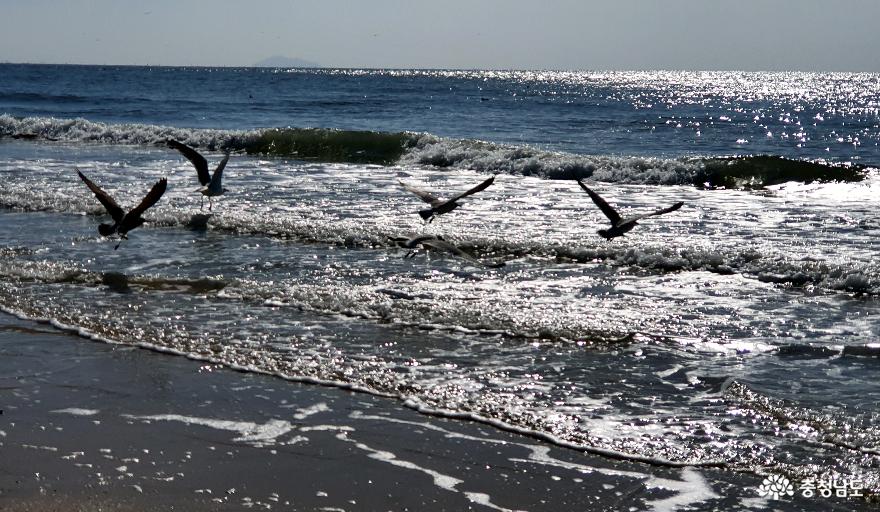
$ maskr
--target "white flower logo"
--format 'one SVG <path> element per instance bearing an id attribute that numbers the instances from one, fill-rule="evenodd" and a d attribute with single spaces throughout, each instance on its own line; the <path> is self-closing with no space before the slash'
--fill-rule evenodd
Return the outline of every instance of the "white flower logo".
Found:
<path id="1" fill-rule="evenodd" d="M 758 494 L 763 497 L 772 496 L 772 499 L 780 499 L 780 497 L 786 495 L 791 496 L 795 493 L 792 484 L 785 476 L 779 475 L 771 475 L 764 479 L 762 484 L 758 488 Z"/>

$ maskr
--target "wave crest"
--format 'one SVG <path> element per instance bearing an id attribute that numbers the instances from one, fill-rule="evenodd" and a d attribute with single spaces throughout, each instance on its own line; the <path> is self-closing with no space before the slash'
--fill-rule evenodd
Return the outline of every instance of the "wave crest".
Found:
<path id="1" fill-rule="evenodd" d="M 860 181 L 866 177 L 868 168 L 860 165 L 795 160 L 769 155 L 701 158 L 697 157 L 665 158 L 609 155 L 585 155 L 547 151 L 528 146 L 505 145 L 476 140 L 441 138 L 430 134 L 410 132 L 383 132 L 310 128 L 276 128 L 253 130 L 194 129 L 142 124 L 107 124 L 81 119 L 63 119 L 36 117 L 19 118 L 0 114 L 0 137 L 114 144 L 155 145 L 172 138 L 198 148 L 244 152 L 250 154 L 318 161 L 361 164 L 430 166 L 540 177 L 550 179 L 590 179 L 607 182 L 654 185 L 690 185 L 719 188 L 757 189 L 789 181 L 803 182 Z"/>

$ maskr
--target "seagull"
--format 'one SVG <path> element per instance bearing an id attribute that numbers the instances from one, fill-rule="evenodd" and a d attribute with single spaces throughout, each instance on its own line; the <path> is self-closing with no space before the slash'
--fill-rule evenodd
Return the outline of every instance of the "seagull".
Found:
<path id="1" fill-rule="evenodd" d="M 493 183 L 495 176 L 492 176 L 478 185 L 458 195 L 446 200 L 442 200 L 427 192 L 416 188 L 399 181 L 400 185 L 410 192 L 416 195 L 425 202 L 431 205 L 431 208 L 420 210 L 418 212 L 423 219 L 428 222 L 432 222 L 435 216 L 448 213 L 460 206 L 457 201 L 487 188 Z"/>
<path id="2" fill-rule="evenodd" d="M 410 258 L 414 257 L 419 246 L 427 250 L 432 249 L 448 252 L 478 266 L 490 268 L 498 268 L 506 266 L 504 262 L 487 263 L 480 260 L 463 250 L 444 240 L 442 236 L 428 235 L 422 235 L 407 239 L 402 237 L 389 237 L 393 242 L 400 247 L 407 248 L 411 250 L 403 257 Z"/>
<path id="3" fill-rule="evenodd" d="M 684 202 L 678 202 L 671 206 L 650 213 L 624 218 L 600 196 L 595 192 L 589 188 L 581 181 L 577 180 L 578 184 L 590 196 L 593 201 L 611 222 L 611 229 L 598 229 L 598 234 L 608 240 L 621 236 L 633 229 L 639 220 L 652 216 L 656 216 L 672 212 L 679 209 L 683 206 Z"/>
<path id="4" fill-rule="evenodd" d="M 203 195 L 201 207 L 203 210 L 204 196 L 209 197 L 209 212 L 212 208 L 211 198 L 217 196 L 221 195 L 227 191 L 221 184 L 223 171 L 231 155 L 227 152 L 214 171 L 213 175 L 209 175 L 208 165 L 207 160 L 198 152 L 194 149 L 182 143 L 172 139 L 168 139 L 167 144 L 171 147 L 176 149 L 192 163 L 196 169 L 200 183 L 204 188 L 199 190 Z"/>
<path id="5" fill-rule="evenodd" d="M 120 241 L 113 249 L 117 249 L 121 244 L 121 240 L 127 239 L 128 232 L 144 224 L 145 220 L 141 216 L 144 212 L 157 203 L 167 189 L 167 179 L 163 178 L 159 180 L 142 200 L 140 204 L 127 213 L 122 209 L 114 199 L 77 169 L 78 174 L 80 178 L 94 194 L 110 215 L 114 222 L 113 224 L 101 223 L 98 227 L 99 234 L 108 237 L 117 233 L 120 237 Z"/>

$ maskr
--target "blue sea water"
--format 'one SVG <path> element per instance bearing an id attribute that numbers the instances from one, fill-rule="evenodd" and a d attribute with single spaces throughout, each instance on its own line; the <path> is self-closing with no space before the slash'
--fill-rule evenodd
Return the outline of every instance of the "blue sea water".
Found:
<path id="1" fill-rule="evenodd" d="M 44 319 L 94 338 L 154 348 L 293 379 L 320 382 L 392 397 L 416 409 L 530 433 L 556 445 L 640 461 L 787 477 L 793 481 L 851 478 L 880 491 L 877 342 L 880 283 L 876 197 L 880 159 L 880 76 L 872 74 L 699 72 L 588 72 L 263 69 L 0 65 L 0 307 L 21 316 Z M 168 192 L 118 251 L 95 231 L 104 211 L 75 175 L 78 167 L 125 205 L 134 205 L 158 178 L 168 177 Z M 193 220 L 204 214 L 192 165 L 164 142 L 171 137 L 203 150 L 212 166 L 231 150 L 224 177 L 229 193 L 215 200 L 206 229 L 194 229 Z M 573 180 L 581 177 L 626 216 L 685 201 L 682 210 L 643 221 L 629 235 L 608 242 L 595 233 L 608 222 Z M 415 212 L 425 204 L 400 186 L 400 181 L 449 197 L 495 174 L 495 184 L 428 225 Z M 392 239 L 421 234 L 440 235 L 481 261 L 507 263 L 497 270 L 445 251 L 405 256 Z M 800 501 L 795 509 L 824 505 Z"/>
<path id="2" fill-rule="evenodd" d="M 878 138 L 877 123 L 880 76 L 874 74 L 828 73 L 460 71 L 384 70 L 322 70 L 258 68 L 178 68 L 3 65 L 2 103 L 6 114 L 22 117 L 42 116 L 110 123 L 138 123 L 180 127 L 233 130 L 292 127 L 390 132 L 411 131 L 458 139 L 474 139 L 579 154 L 604 154 L 674 158 L 689 155 L 771 154 L 790 158 L 862 161 L 876 166 Z"/>

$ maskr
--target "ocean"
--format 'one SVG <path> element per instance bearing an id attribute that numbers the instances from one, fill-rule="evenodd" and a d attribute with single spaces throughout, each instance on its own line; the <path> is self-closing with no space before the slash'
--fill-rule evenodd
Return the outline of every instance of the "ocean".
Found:
<path id="1" fill-rule="evenodd" d="M 880 493 L 880 410 L 880 344 L 877 188 L 880 183 L 880 75 L 851 73 L 467 71 L 73 66 L 2 64 L 0 73 L 0 309 L 96 340 L 141 347 L 240 369 L 382 396 L 426 414 L 474 421 L 534 437 L 549 445 L 662 467 L 694 468 L 788 479 L 799 494 L 807 483 L 845 482 L 851 495 Z M 120 247 L 96 231 L 109 216 L 75 174 L 78 168 L 130 209 L 160 177 L 168 177 L 168 191 Z M 164 142 L 171 138 L 197 148 L 214 168 L 226 151 L 232 153 L 223 177 L 227 193 L 202 210 L 194 166 Z M 627 217 L 684 202 L 681 210 L 643 220 L 628 235 L 607 241 L 596 233 L 609 222 L 574 180 L 581 179 Z M 495 174 L 491 187 L 462 201 L 461 207 L 426 224 L 416 212 L 426 206 L 399 182 L 450 198 Z M 409 258 L 394 239 L 438 235 L 474 258 L 441 251 L 418 251 Z"/>

